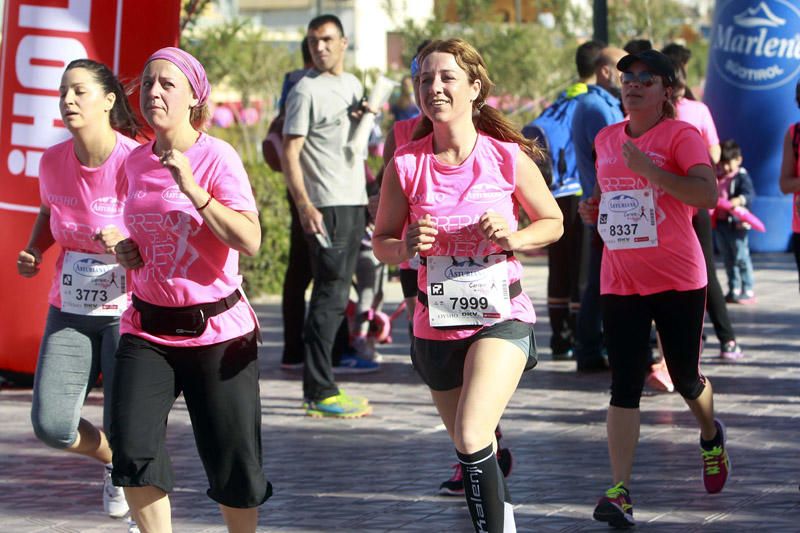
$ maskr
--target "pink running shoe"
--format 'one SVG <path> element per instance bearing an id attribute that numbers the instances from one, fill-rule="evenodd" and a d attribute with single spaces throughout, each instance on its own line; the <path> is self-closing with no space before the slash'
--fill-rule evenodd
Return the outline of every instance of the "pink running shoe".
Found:
<path id="1" fill-rule="evenodd" d="M 722 444 L 713 448 L 710 450 L 706 450 L 701 447 L 701 454 L 703 461 L 703 468 L 702 475 L 705 488 L 708 493 L 713 494 L 721 492 L 731 472 L 731 464 L 725 447 L 726 435 L 724 424 L 719 420 L 715 418 L 715 425 L 722 438 Z"/>
<path id="2" fill-rule="evenodd" d="M 757 302 L 754 292 L 755 291 L 749 290 L 743 292 L 739 298 L 738 301 L 739 304 L 748 305 L 756 304 Z"/>
<path id="3" fill-rule="evenodd" d="M 732 340 L 727 342 L 722 345 L 720 353 L 720 358 L 726 361 L 738 361 L 742 359 L 744 355 L 740 347 L 736 341 Z"/>
<path id="4" fill-rule="evenodd" d="M 628 491 L 624 486 L 622 482 L 607 490 L 604 496 L 600 498 L 593 514 L 593 518 L 598 521 L 608 523 L 609 526 L 619 529 L 626 529 L 634 527 L 636 524 L 633 517 L 633 505 Z"/>
<path id="5" fill-rule="evenodd" d="M 441 483 L 438 492 L 441 495 L 454 496 L 460 496 L 464 494 L 463 479 L 462 469 L 460 463 L 452 464 L 453 474 L 449 479 Z M 505 478 L 508 478 L 511 473 L 513 466 L 513 457 L 509 448 L 499 448 L 496 454 L 499 467 Z"/>
<path id="6" fill-rule="evenodd" d="M 453 474 L 449 479 L 441 483 L 439 490 L 439 495 L 458 496 L 464 494 L 463 479 L 462 469 L 460 463 L 452 464 Z"/>

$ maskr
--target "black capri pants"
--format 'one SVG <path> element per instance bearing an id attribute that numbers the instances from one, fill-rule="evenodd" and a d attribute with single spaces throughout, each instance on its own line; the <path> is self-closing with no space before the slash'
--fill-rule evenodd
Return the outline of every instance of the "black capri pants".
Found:
<path id="1" fill-rule="evenodd" d="M 256 336 L 255 331 L 238 338 L 208 346 L 179 348 L 160 345 L 130 334 L 121 337 L 116 359 L 111 427 L 111 446 L 113 450 L 113 481 L 115 485 L 132 487 L 153 486 L 170 493 L 174 485 L 173 472 L 165 444 L 166 429 L 168 414 L 178 395 L 183 392 L 198 451 L 210 485 L 207 494 L 212 500 L 229 507 L 250 508 L 260 505 L 271 495 L 272 490 L 262 471 L 261 422 L 261 408 L 259 391 Z"/>
<path id="2" fill-rule="evenodd" d="M 667 291 L 646 296 L 605 294 L 601 296 L 603 324 L 610 366 L 612 371 L 611 406 L 625 408 L 638 408 L 645 380 L 650 368 L 649 343 L 651 324 L 654 320 L 660 337 L 668 370 L 676 390 L 686 399 L 695 400 L 705 388 L 705 378 L 700 373 L 699 364 L 706 292 L 705 288 L 688 291 Z"/>

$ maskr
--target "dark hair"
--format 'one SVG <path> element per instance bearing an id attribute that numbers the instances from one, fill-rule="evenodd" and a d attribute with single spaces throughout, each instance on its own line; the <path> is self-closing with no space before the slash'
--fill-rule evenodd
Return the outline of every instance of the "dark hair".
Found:
<path id="1" fill-rule="evenodd" d="M 575 58 L 576 67 L 579 78 L 583 79 L 591 77 L 594 73 L 600 59 L 602 51 L 607 45 L 600 40 L 590 40 L 577 47 Z"/>
<path id="2" fill-rule="evenodd" d="M 427 56 L 435 52 L 444 53 L 453 55 L 457 64 L 465 72 L 470 83 L 480 79 L 481 85 L 480 92 L 472 104 L 473 108 L 473 122 L 476 129 L 498 140 L 517 143 L 524 152 L 537 162 L 543 161 L 543 153 L 540 147 L 534 142 L 522 136 L 519 129 L 509 122 L 501 112 L 487 104 L 486 101 L 494 85 L 489 77 L 486 65 L 482 57 L 474 47 L 462 39 L 434 40 L 419 53 L 418 59 L 421 66 Z M 423 115 L 412 136 L 414 140 L 422 138 L 432 131 L 432 124 L 429 118 Z"/>
<path id="3" fill-rule="evenodd" d="M 651 41 L 647 39 L 633 39 L 627 42 L 623 48 L 627 53 L 632 54 L 636 54 L 640 53 L 644 51 L 653 49 Z"/>
<path id="4" fill-rule="evenodd" d="M 312 19 L 309 23 L 307 27 L 308 30 L 315 30 L 326 24 L 330 23 L 335 25 L 338 29 L 341 37 L 344 37 L 345 35 L 344 29 L 340 19 L 336 15 L 330 14 L 324 14 L 316 17 Z"/>
<path id="5" fill-rule="evenodd" d="M 313 60 L 311 54 L 308 42 L 308 38 L 306 35 L 301 42 L 301 52 L 304 66 L 308 65 L 313 64 Z"/>
<path id="6" fill-rule="evenodd" d="M 679 65 L 675 65 L 675 81 L 673 85 L 673 90 L 672 97 L 673 103 L 677 104 L 677 103 L 681 98 L 689 100 L 696 100 L 696 99 L 688 84 L 686 77 L 686 72 Z M 679 98 L 678 92 L 682 90 L 683 92 Z"/>
<path id="7" fill-rule="evenodd" d="M 78 59 L 70 62 L 64 72 L 77 68 L 81 68 L 89 71 L 97 82 L 107 94 L 112 92 L 116 98 L 113 106 L 109 114 L 109 120 L 112 127 L 129 137 L 135 138 L 140 131 L 142 127 L 127 98 L 128 94 L 120 81 L 108 67 L 102 63 L 89 59 Z"/>
<path id="8" fill-rule="evenodd" d="M 684 98 L 691 100 L 697 100 L 687 82 L 687 75 L 686 66 L 691 57 L 692 53 L 689 49 L 677 43 L 671 43 L 662 48 L 662 53 L 668 57 L 673 63 L 677 75 L 682 77 L 684 88 Z"/>
<path id="9" fill-rule="evenodd" d="M 728 139 L 720 144 L 721 152 L 720 158 L 720 162 L 728 162 L 742 157 L 741 148 L 736 141 L 732 139 Z"/>
<path id="10" fill-rule="evenodd" d="M 662 53 L 669 57 L 677 67 L 685 71 L 685 68 L 692 55 L 691 50 L 677 43 L 669 43 L 662 49 Z"/>

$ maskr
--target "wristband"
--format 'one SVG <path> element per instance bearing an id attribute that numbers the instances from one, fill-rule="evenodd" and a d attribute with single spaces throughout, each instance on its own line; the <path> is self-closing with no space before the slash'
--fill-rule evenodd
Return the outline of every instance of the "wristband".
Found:
<path id="1" fill-rule="evenodd" d="M 201 206 L 196 208 L 196 209 L 198 212 L 204 210 L 210 203 L 213 198 L 213 197 L 209 192 L 209 196 L 206 202 Z"/>

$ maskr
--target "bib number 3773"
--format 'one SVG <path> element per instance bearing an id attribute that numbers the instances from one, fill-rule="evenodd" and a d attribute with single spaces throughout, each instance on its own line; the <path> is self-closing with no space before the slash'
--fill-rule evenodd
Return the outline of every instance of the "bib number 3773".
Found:
<path id="1" fill-rule="evenodd" d="M 657 224 L 652 190 L 647 188 L 638 190 L 626 190 L 607 192 L 602 193 L 600 202 L 597 228 L 600 235 L 609 250 L 644 248 L 658 246 Z"/>
<path id="2" fill-rule="evenodd" d="M 490 325 L 506 319 L 510 316 L 510 304 L 507 259 L 506 255 L 491 255 L 486 258 L 455 257 L 447 256 L 433 256 L 427 258 L 427 268 L 429 316 L 430 325 L 434 327 L 459 326 L 475 326 Z"/>
<path id="3" fill-rule="evenodd" d="M 110 254 L 91 254 L 69 251 L 65 253 L 60 283 L 60 291 L 62 303 L 61 311 L 69 313 L 93 316 L 119 316 L 127 308 L 126 277 L 124 268 L 117 264 L 114 256 Z"/>

